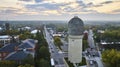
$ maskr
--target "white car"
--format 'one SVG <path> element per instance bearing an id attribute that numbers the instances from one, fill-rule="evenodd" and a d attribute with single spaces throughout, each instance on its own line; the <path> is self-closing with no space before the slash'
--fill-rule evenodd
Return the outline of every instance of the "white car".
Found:
<path id="1" fill-rule="evenodd" d="M 91 66 L 93 63 L 93 61 L 91 60 L 89 62 Z"/>

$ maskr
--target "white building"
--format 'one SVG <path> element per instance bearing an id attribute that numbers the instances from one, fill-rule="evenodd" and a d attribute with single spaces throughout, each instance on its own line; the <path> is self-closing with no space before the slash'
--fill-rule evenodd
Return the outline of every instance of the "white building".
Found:
<path id="1" fill-rule="evenodd" d="M 2 35 L 4 36 L 0 36 L 0 45 L 2 45 L 9 44 L 11 39 L 12 38 L 8 35 Z"/>
<path id="2" fill-rule="evenodd" d="M 56 37 L 62 37 L 62 34 L 54 34 L 51 36 Z"/>
<path id="3" fill-rule="evenodd" d="M 83 22 L 80 18 L 76 17 L 75 17 L 71 19 L 68 24 L 68 29 L 69 33 L 68 42 L 69 43 L 68 50 L 68 58 L 71 63 L 80 63 L 82 60 L 82 41 L 84 29 L 83 25 L 84 26 Z"/>
<path id="4" fill-rule="evenodd" d="M 27 26 L 23 28 L 26 30 L 30 30 L 32 28 Z"/>
<path id="5" fill-rule="evenodd" d="M 3 30 L 0 26 L 0 31 Z"/>
<path id="6" fill-rule="evenodd" d="M 42 32 L 40 30 L 34 29 L 36 30 L 33 30 L 32 29 L 31 34 L 36 34 L 38 32 Z"/>

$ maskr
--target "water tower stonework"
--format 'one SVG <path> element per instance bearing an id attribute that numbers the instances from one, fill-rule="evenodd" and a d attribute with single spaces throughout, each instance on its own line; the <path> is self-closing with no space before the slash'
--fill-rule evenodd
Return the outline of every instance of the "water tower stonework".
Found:
<path id="1" fill-rule="evenodd" d="M 71 63 L 80 63 L 82 60 L 82 41 L 84 29 L 84 25 L 82 20 L 76 16 L 74 17 L 69 21 L 68 26 L 68 30 L 69 34 L 68 39 L 69 46 L 68 47 L 68 58 Z"/>

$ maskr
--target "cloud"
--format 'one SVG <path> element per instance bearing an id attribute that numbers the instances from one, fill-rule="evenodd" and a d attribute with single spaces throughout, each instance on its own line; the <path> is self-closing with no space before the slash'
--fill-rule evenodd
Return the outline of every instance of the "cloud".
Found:
<path id="1" fill-rule="evenodd" d="M 10 7 L 1 7 L 0 10 L 1 11 L 5 13 L 13 13 L 17 11 L 20 11 L 21 9 Z"/>
<path id="2" fill-rule="evenodd" d="M 1 0 L 0 3 L 0 8 L 3 7 L 9 7 L 18 8 L 22 8 L 22 6 L 18 4 L 18 0 L 11 0 L 13 1 L 9 0 Z"/>
<path id="3" fill-rule="evenodd" d="M 58 3 L 56 4 L 63 3 L 69 3 L 76 2 L 76 0 L 44 0 L 47 1 L 50 3 Z"/>
<path id="4" fill-rule="evenodd" d="M 113 13 L 116 14 L 120 14 L 120 9 L 116 9 L 118 10 L 114 10 Z"/>
<path id="5" fill-rule="evenodd" d="M 83 5 L 85 4 L 80 1 L 75 1 L 77 2 L 68 3 L 63 6 L 60 6 L 61 10 L 67 12 L 65 13 L 72 12 L 79 12 L 83 10 L 84 8 L 83 7 L 87 5 Z M 82 10 L 82 8 L 83 8 L 83 9 Z"/>
<path id="6" fill-rule="evenodd" d="M 3 15 L 15 15 L 13 16 L 18 15 L 23 15 L 21 14 L 28 15 L 34 15 L 39 13 L 34 11 L 29 11 L 25 9 L 22 9 L 10 7 L 2 7 L 5 9 L 0 9 L 0 13 Z"/>
<path id="7" fill-rule="evenodd" d="M 21 9 L 10 7 L 1 7 L 0 10 L 0 14 L 4 16 L 9 16 L 10 15 L 14 16 L 17 15 L 18 10 L 19 11 L 21 11 Z M 2 10 L 2 8 L 3 8 L 3 9 Z"/>
<path id="8" fill-rule="evenodd" d="M 113 3 L 113 1 L 106 1 L 104 2 L 100 3 L 102 4 L 106 4 Z"/>
<path id="9" fill-rule="evenodd" d="M 42 0 L 35 0 L 36 3 L 44 1 Z"/>
<path id="10" fill-rule="evenodd" d="M 2 16 L 12 15 L 10 16 L 15 15 L 43 15 L 48 16 L 53 15 L 58 16 L 62 15 L 60 16 L 67 15 L 65 16 L 70 15 L 76 15 L 87 14 L 85 15 L 90 14 L 120 14 L 120 9 L 119 4 L 120 6 L 120 1 L 118 0 L 11 0 L 13 1 L 9 0 L 1 0 L 0 5 L 0 14 L 5 14 Z"/>
<path id="11" fill-rule="evenodd" d="M 85 14 L 90 13 L 112 13 L 113 10 L 117 8 L 111 9 L 109 9 L 111 8 L 106 5 L 110 4 L 109 5 L 115 2 L 111 1 L 107 1 L 103 0 L 100 1 L 94 0 L 96 2 L 91 1 L 87 2 L 88 1 L 85 2 L 81 0 L 81 1 L 76 0 L 78 1 L 73 0 L 75 1 L 71 0 L 72 1 L 61 0 L 63 1 L 55 0 L 49 0 L 51 1 L 45 0 L 40 0 L 41 2 L 33 4 L 27 4 L 25 7 L 30 10 L 34 10 L 39 12 L 43 11 L 45 11 L 41 13 L 46 13 L 47 11 L 52 14 L 52 11 L 53 9 L 54 11 L 55 9 L 54 14 L 56 10 L 57 13 L 66 14 L 64 13 L 73 14 L 78 14 L 76 13 L 80 14 L 84 13 L 83 14 L 87 13 Z M 105 9 L 103 8 L 107 8 L 107 10 Z"/>
<path id="12" fill-rule="evenodd" d="M 95 5 L 92 7 L 100 7 L 104 5 L 100 4 L 99 5 Z"/>
<path id="13" fill-rule="evenodd" d="M 120 9 L 116 10 L 113 11 L 115 12 L 120 12 Z"/>
<path id="14" fill-rule="evenodd" d="M 30 2 L 33 0 L 20 0 L 18 1 Z"/>
<path id="15" fill-rule="evenodd" d="M 104 6 L 102 4 L 98 4 L 96 5 L 91 2 L 87 4 L 86 3 L 87 7 L 97 7 Z"/>
<path id="16" fill-rule="evenodd" d="M 91 7 L 86 9 L 88 9 L 97 11 L 99 13 L 103 13 L 112 14 L 116 13 L 113 11 L 116 10 L 120 9 L 119 4 L 120 6 L 120 2 L 112 2 L 114 3 L 104 4 L 102 6 L 98 7 Z"/>
<path id="17" fill-rule="evenodd" d="M 29 4 L 25 5 L 25 8 L 32 10 L 34 10 L 39 11 L 37 10 L 42 11 L 51 10 L 55 10 L 59 9 L 59 4 L 54 4 L 45 3 L 41 4 Z"/>

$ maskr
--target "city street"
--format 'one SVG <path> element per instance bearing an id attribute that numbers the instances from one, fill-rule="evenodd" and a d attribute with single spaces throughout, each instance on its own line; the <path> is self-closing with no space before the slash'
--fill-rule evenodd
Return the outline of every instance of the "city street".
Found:
<path id="1" fill-rule="evenodd" d="M 95 45 L 93 37 L 93 33 L 91 29 L 90 28 L 88 35 L 88 43 L 90 48 L 86 49 L 85 53 L 85 57 L 87 61 L 87 65 L 90 67 L 104 67 L 102 62 L 101 59 L 101 55 L 100 51 L 98 51 L 95 47 Z M 95 62 L 95 63 L 94 64 L 94 62 Z"/>
<path id="2" fill-rule="evenodd" d="M 66 67 L 66 66 L 63 59 L 64 58 L 62 53 L 59 53 L 59 49 L 54 45 L 54 41 L 51 35 L 50 36 L 50 31 L 49 33 L 46 27 L 44 27 L 45 32 L 45 36 L 49 46 L 49 50 L 51 54 L 51 58 L 53 58 L 55 63 L 55 67 Z"/>

